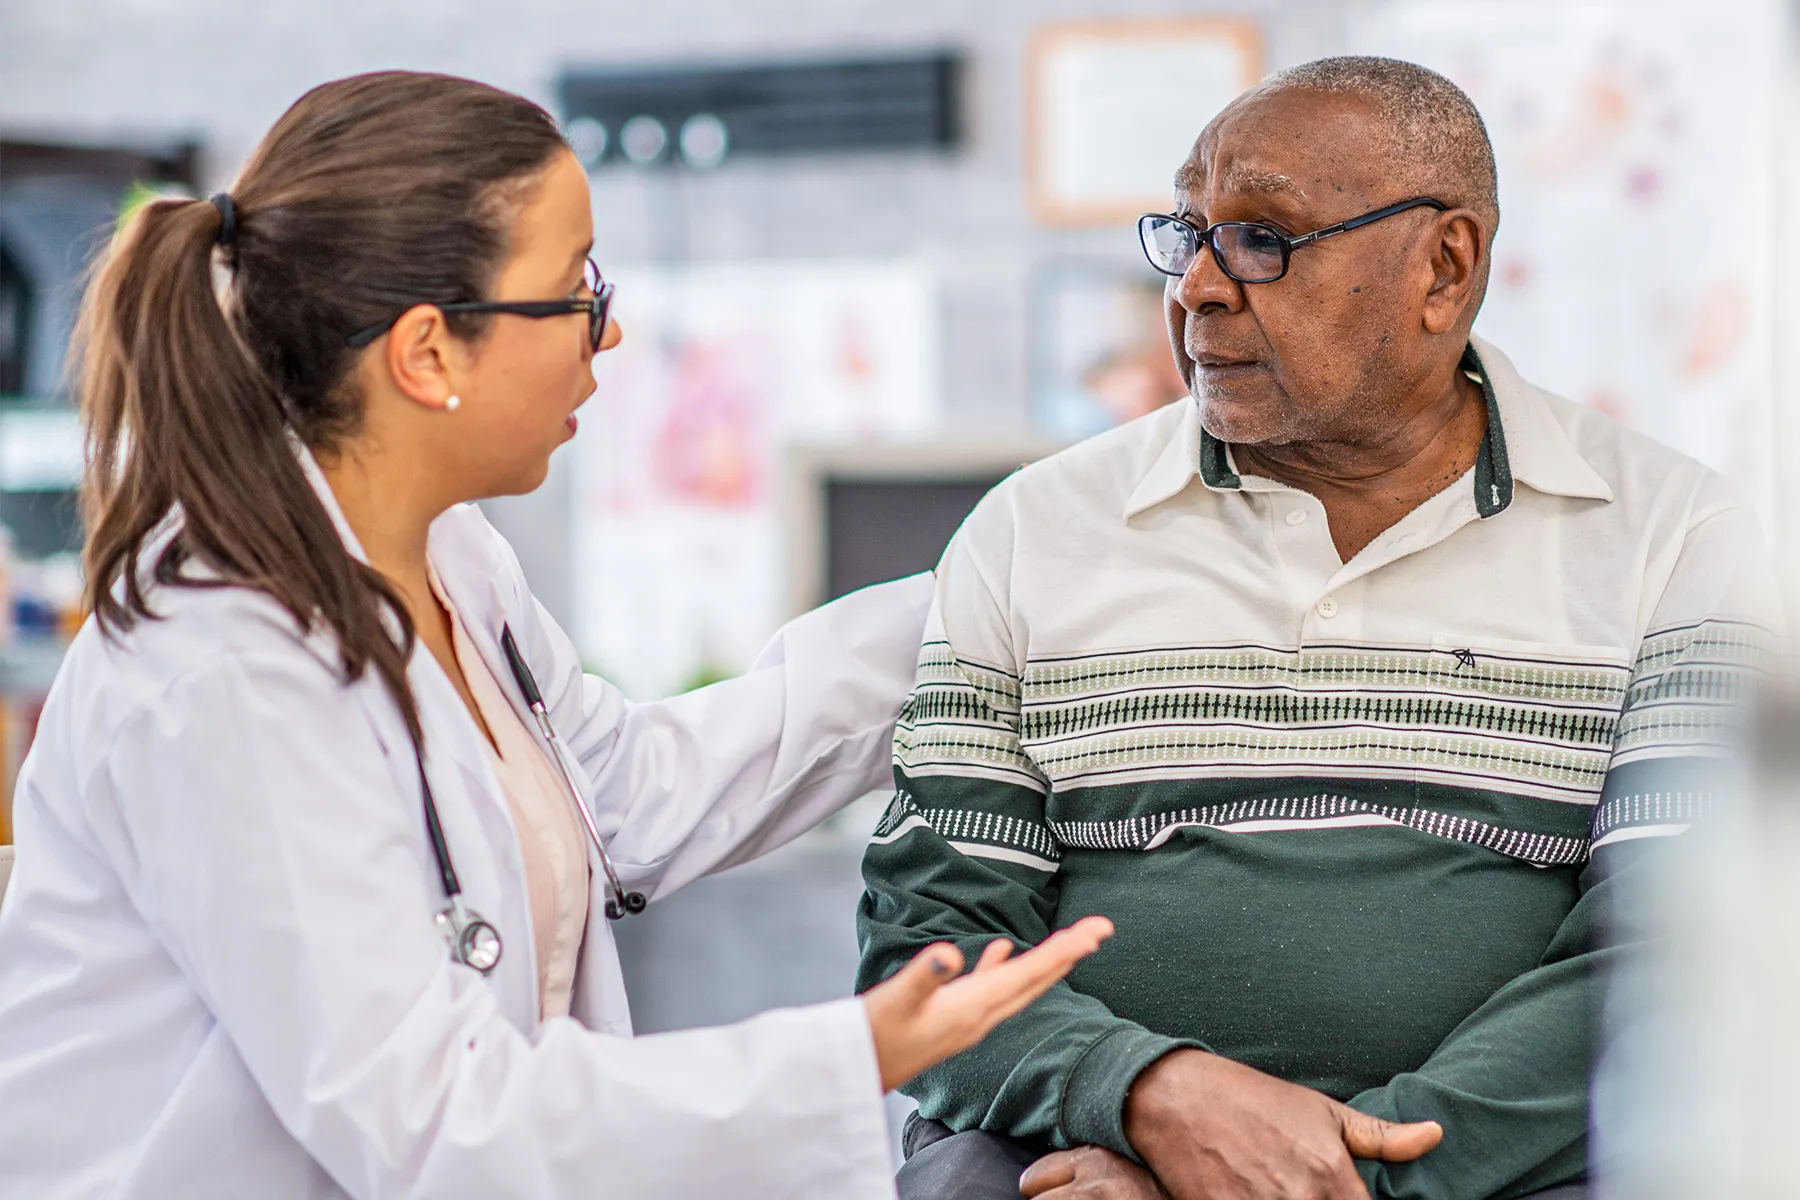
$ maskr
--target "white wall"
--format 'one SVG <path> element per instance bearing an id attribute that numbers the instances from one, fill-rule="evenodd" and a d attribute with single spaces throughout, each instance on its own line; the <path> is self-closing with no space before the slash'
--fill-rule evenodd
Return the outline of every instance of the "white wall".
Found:
<path id="1" fill-rule="evenodd" d="M 222 186 L 279 113 L 310 85 L 363 70 L 398 67 L 463 73 L 553 104 L 556 75 L 567 65 L 801 56 L 808 54 L 949 46 L 967 53 L 965 147 L 956 153 L 733 162 L 708 175 L 604 170 L 596 177 L 597 255 L 601 263 L 672 258 L 913 256 L 932 265 L 941 281 L 945 408 L 959 427 L 1013 428 L 1023 422 L 1026 398 L 1028 288 L 1034 263 L 1065 254 L 1135 259 L 1130 230 L 1047 230 L 1027 220 L 1022 183 L 1024 43 L 1030 28 L 1056 18 L 1221 10 L 1264 15 L 1272 66 L 1330 53 L 1342 43 L 1343 0 L 1253 0 L 1235 5 L 1147 0 L 671 0 L 630 4 L 614 0 L 304 0 L 0 0 L 0 129 L 7 137 L 107 140 L 193 136 L 203 143 L 208 187 Z M 492 508 L 554 612 L 568 614 L 565 464 L 540 494 Z"/>
<path id="2" fill-rule="evenodd" d="M 735 0 L 511 0 L 0 0 L 0 131 L 10 137 L 109 140 L 193 136 L 203 142 L 209 185 L 222 185 L 270 122 L 307 86 L 345 74 L 389 66 L 465 73 L 554 104 L 554 79 L 566 65 L 748 58 L 948 46 L 966 52 L 966 145 L 957 153 L 734 162 L 712 175 L 602 171 L 595 192 L 600 261 L 893 255 L 921 258 L 941 279 L 945 409 L 958 429 L 1018 428 L 1026 410 L 1028 301 L 1034 265 L 1062 256 L 1135 258 L 1129 229 L 1058 230 L 1036 227 L 1026 217 L 1022 181 L 1024 44 L 1032 27 L 1057 18 L 1243 11 L 1262 18 L 1273 68 L 1342 49 L 1351 13 L 1381 6 L 1382 0 L 1244 0 L 1237 4 L 1159 0 Z M 566 479 L 559 472 L 542 494 L 494 508 L 555 612 L 567 614 Z M 1778 286 L 1776 433 L 1783 448 L 1800 438 L 1790 412 L 1800 374 L 1787 367 L 1782 332 L 1795 308 L 1785 271 Z M 1800 521 L 1800 500 L 1782 479 L 1777 486 L 1774 533 L 1785 552 Z M 1796 176 L 1791 166 L 1779 174 L 1778 212 L 1789 208 Z M 1782 261 L 1800 245 L 1777 221 Z M 1785 115 L 1779 129 L 1790 143 L 1796 123 Z M 1707 21 L 1707 5 L 1694 3 L 1692 20 Z"/>

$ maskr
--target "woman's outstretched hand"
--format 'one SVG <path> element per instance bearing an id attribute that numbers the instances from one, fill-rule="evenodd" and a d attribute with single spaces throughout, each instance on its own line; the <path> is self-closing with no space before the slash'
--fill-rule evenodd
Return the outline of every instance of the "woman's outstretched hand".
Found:
<path id="1" fill-rule="evenodd" d="M 924 948 L 897 974 L 863 994 L 884 1090 L 894 1088 L 929 1067 L 975 1044 L 1001 1021 L 1025 1008 L 1070 971 L 1076 962 L 1094 952 L 1113 931 L 1111 920 L 1099 916 L 1083 918 L 1015 958 L 1012 943 L 1002 937 L 986 945 L 973 971 L 958 978 L 965 961 L 956 946 L 942 942 Z"/>

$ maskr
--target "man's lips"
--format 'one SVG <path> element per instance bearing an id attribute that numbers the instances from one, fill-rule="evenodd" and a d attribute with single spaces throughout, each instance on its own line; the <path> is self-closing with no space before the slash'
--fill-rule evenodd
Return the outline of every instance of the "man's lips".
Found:
<path id="1" fill-rule="evenodd" d="M 1262 365 L 1259 360 L 1216 353 L 1205 352 L 1189 355 L 1197 367 L 1208 370 L 1223 370 L 1236 368 L 1257 367 Z"/>

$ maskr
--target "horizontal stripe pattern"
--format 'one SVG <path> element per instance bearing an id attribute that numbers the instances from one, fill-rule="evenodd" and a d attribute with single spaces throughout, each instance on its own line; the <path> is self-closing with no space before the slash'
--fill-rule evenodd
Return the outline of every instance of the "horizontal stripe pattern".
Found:
<path id="1" fill-rule="evenodd" d="M 1229 831 L 1234 825 L 1256 822 L 1263 833 L 1282 828 L 1301 829 L 1350 816 L 1370 816 L 1449 840 L 1476 846 L 1542 866 L 1575 864 L 1586 856 L 1586 837 L 1559 836 L 1501 827 L 1475 819 L 1422 808 L 1380 804 L 1345 795 L 1321 792 L 1297 797 L 1274 797 L 1158 813 L 1114 821 L 1077 821 L 1053 823 L 1052 830 L 1063 847 L 1102 850 L 1128 850 L 1152 848 L 1163 843 L 1170 832 L 1183 827 L 1201 827 Z"/>
<path id="2" fill-rule="evenodd" d="M 1764 679 L 1774 652 L 1774 636 L 1767 630 L 1748 623 L 1713 620 L 1648 634 L 1642 643 L 1622 709 L 1613 766 L 1676 751 L 1726 750 L 1737 738 L 1745 709 Z"/>
<path id="3" fill-rule="evenodd" d="M 1055 788 L 1239 773 L 1427 779 L 1452 785 L 1508 790 L 1575 803 L 1591 803 L 1600 795 L 1629 674 L 1623 665 L 1418 647 L 1309 647 L 1298 650 L 1238 645 L 1149 649 L 1031 661 L 1021 682 L 1021 741 L 1025 753 Z"/>
<path id="4" fill-rule="evenodd" d="M 922 808 L 909 788 L 902 787 L 897 790 L 875 831 L 872 840 L 875 844 L 887 844 L 913 828 L 926 827 L 968 854 L 971 844 L 1000 848 L 1020 852 L 1041 861 L 1046 869 L 1054 869 L 1061 856 L 1061 849 L 1048 825 L 1003 814 L 968 808 Z"/>
<path id="5" fill-rule="evenodd" d="M 1018 735 L 1019 683 L 1003 670 L 958 658 L 946 641 L 927 641 L 921 648 L 915 687 L 903 705 L 897 727 L 894 750 L 895 767 L 909 775 L 971 775 L 1045 792 L 1048 782 L 1024 751 Z"/>
<path id="6" fill-rule="evenodd" d="M 902 712 L 894 757 L 902 784 L 876 836 L 879 841 L 927 827 L 964 852 L 1055 870 L 1065 849 L 1151 851 L 1184 826 L 1256 833 L 1305 828 L 1404 827 L 1547 867 L 1581 862 L 1594 841 L 1618 838 L 1632 828 L 1680 831 L 1713 803 L 1713 788 L 1641 783 L 1645 756 L 1666 756 L 1690 745 L 1717 745 L 1769 650 L 1769 634 L 1750 625 L 1705 622 L 1648 635 L 1631 667 L 1566 658 L 1443 648 L 1331 646 L 1290 650 L 1254 645 L 1166 647 L 1033 659 L 1021 678 L 1000 667 L 959 658 L 943 640 L 922 647 L 917 686 Z M 1044 819 L 997 811 L 971 793 L 969 807 L 920 808 L 904 781 L 929 776 L 965 776 L 1026 788 Z M 1063 819 L 1076 796 L 1099 808 L 1093 819 Z M 1192 800 L 1235 793 L 1228 801 L 1194 804 Z M 1519 797 L 1511 809 L 1492 800 Z"/>

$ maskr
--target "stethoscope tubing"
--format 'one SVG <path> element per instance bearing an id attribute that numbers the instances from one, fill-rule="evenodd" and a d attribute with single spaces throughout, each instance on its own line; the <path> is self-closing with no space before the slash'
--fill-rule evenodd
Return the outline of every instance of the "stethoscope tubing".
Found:
<path id="1" fill-rule="evenodd" d="M 625 889 L 598 830 L 594 818 L 569 765 L 567 752 L 550 721 L 547 709 L 531 672 L 517 646 L 509 625 L 502 625 L 500 645 L 524 699 L 549 747 L 572 803 L 596 852 L 610 891 L 605 907 L 607 916 L 616 921 L 626 914 L 642 912 L 647 905 L 643 894 Z"/>
<path id="2" fill-rule="evenodd" d="M 504 949 L 498 931 L 477 912 L 463 905 L 459 880 L 424 764 L 422 746 L 415 746 L 425 824 L 448 907 L 436 919 L 448 942 L 453 959 L 487 975 L 495 968 Z M 643 893 L 625 889 L 568 762 L 567 751 L 555 731 L 537 684 L 517 647 L 509 625 L 502 625 L 500 643 L 515 681 L 544 738 L 573 805 L 596 852 L 609 892 L 603 910 L 611 921 L 644 911 L 648 904 Z"/>

